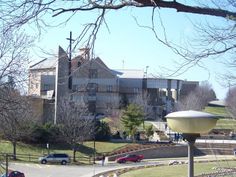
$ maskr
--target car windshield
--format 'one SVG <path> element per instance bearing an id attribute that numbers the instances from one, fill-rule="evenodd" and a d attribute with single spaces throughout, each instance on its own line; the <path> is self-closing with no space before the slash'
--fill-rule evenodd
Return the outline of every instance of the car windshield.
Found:
<path id="1" fill-rule="evenodd" d="M 52 158 L 53 156 L 53 154 L 50 154 L 46 157 L 48 158 Z"/>
<path id="2" fill-rule="evenodd" d="M 133 155 L 128 154 L 130 155 L 126 155 L 125 157 L 131 157 Z"/>

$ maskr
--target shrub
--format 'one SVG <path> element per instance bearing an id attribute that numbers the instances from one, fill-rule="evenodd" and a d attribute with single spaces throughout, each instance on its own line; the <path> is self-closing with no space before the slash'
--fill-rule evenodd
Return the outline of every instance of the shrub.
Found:
<path id="1" fill-rule="evenodd" d="M 95 128 L 95 133 L 96 131 L 95 138 L 95 139 L 100 141 L 105 140 L 105 141 L 110 139 L 111 135 L 110 127 L 109 127 L 108 123 L 107 123 L 103 121 L 96 121 Z"/>

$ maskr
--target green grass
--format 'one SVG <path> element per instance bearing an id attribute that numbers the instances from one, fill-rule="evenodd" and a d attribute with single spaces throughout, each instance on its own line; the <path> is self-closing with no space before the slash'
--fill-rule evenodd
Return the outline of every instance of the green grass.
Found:
<path id="1" fill-rule="evenodd" d="M 187 169 L 188 171 L 187 165 L 174 165 L 170 166 L 162 166 L 150 168 L 146 168 L 137 170 L 135 170 L 122 174 L 120 177 L 164 177 L 186 177 L 187 175 Z M 227 162 L 217 162 L 199 163 L 195 163 L 194 166 L 194 173 L 195 175 L 199 175 L 203 173 L 207 173 L 214 172 L 214 167 L 235 167 L 236 165 L 236 161 L 229 161 Z"/>
<path id="2" fill-rule="evenodd" d="M 230 116 L 226 109 L 223 107 L 214 107 L 208 106 L 202 111 L 214 114 L 221 116 L 225 118 L 230 118 Z"/>
<path id="3" fill-rule="evenodd" d="M 236 120 L 230 117 L 229 113 L 227 111 L 224 107 L 211 107 L 209 106 L 207 107 L 202 111 L 214 114 L 221 116 L 223 117 L 221 118 L 217 121 L 217 125 L 216 125 L 215 129 L 232 129 L 236 130 Z"/>
<path id="4" fill-rule="evenodd" d="M 17 154 L 17 158 L 22 161 L 29 161 L 36 162 L 39 156 L 41 156 L 48 153 L 48 151 L 46 148 L 46 144 L 44 145 L 31 145 L 22 143 L 18 143 L 16 148 Z M 80 145 L 78 150 L 76 154 L 77 159 L 80 161 L 87 163 L 89 162 L 89 156 L 93 156 L 94 152 L 93 147 L 93 142 L 86 142 L 82 145 Z M 97 155 L 99 155 L 106 152 L 110 152 L 114 150 L 118 149 L 128 144 L 126 143 L 121 143 L 101 142 L 97 142 L 95 143 L 96 151 Z M 73 153 L 72 149 L 67 146 L 57 145 L 51 145 L 50 143 L 50 153 L 54 152 L 55 153 L 68 153 L 71 157 Z M 10 142 L 1 140 L 3 141 L 0 141 L 0 153 L 4 153 L 3 154 L 7 153 L 12 154 L 13 150 L 12 145 Z M 4 157 L 0 155 L 0 160 L 4 158 Z"/>
<path id="5" fill-rule="evenodd" d="M 217 122 L 217 124 L 215 128 L 216 129 L 231 129 L 236 130 L 236 120 L 234 119 L 219 119 Z"/>

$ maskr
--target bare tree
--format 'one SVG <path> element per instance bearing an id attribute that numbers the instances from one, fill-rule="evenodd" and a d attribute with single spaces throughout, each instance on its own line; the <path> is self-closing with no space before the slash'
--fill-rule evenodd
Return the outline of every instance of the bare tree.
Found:
<path id="1" fill-rule="evenodd" d="M 132 103 L 138 105 L 142 110 L 144 114 L 145 119 L 147 119 L 150 115 L 151 117 L 152 109 L 152 108 L 149 103 L 150 101 L 150 97 L 147 92 L 143 92 L 145 93 L 138 94 L 134 99 Z"/>
<path id="2" fill-rule="evenodd" d="M 29 62 L 29 58 L 28 56 L 29 52 L 29 48 L 32 47 L 33 40 L 28 36 L 23 33 L 19 32 L 12 31 L 8 31 L 4 33 L 2 31 L 0 34 L 0 86 L 8 85 L 9 83 L 8 81 L 14 82 L 15 86 L 20 87 L 23 89 L 27 80 L 27 71 Z"/>
<path id="3" fill-rule="evenodd" d="M 87 107 L 82 101 L 78 102 L 72 102 L 67 98 L 66 97 L 62 99 L 61 100 L 58 106 L 58 110 L 59 114 L 57 123 L 60 125 L 60 129 L 63 137 L 66 142 L 72 147 L 73 151 L 73 161 L 75 161 L 75 159 L 77 148 L 77 144 L 81 144 L 86 140 L 88 140 L 92 136 L 94 124 L 93 120 L 89 115 L 89 113 Z"/>
<path id="4" fill-rule="evenodd" d="M 196 110 L 200 111 L 206 107 L 209 102 L 216 99 L 216 96 L 211 86 L 208 82 L 204 82 L 194 90 L 189 93 L 188 95 L 183 98 L 181 98 L 179 102 L 176 103 L 175 108 L 175 109 L 179 111 L 182 110 Z"/>
<path id="5" fill-rule="evenodd" d="M 227 107 L 230 113 L 231 113 L 233 118 L 235 118 L 236 116 L 236 87 L 234 87 L 230 89 L 227 94 L 226 101 Z"/>
<path id="6" fill-rule="evenodd" d="M 16 158 L 16 146 L 17 142 L 30 135 L 31 131 L 30 125 L 37 120 L 34 118 L 36 117 L 31 106 L 31 103 L 29 98 L 25 96 L 21 96 L 19 92 L 18 91 L 8 87 L 5 87 L 0 89 L 0 96 L 1 100 L 5 100 L 0 102 L 1 111 L 0 112 L 0 116 L 1 124 L 0 131 L 5 139 L 8 140 L 12 143 L 13 147 L 13 156 L 15 160 Z"/>
<path id="7" fill-rule="evenodd" d="M 17 141 L 24 137 L 28 135 L 30 131 L 29 127 L 33 121 L 35 116 L 33 112 L 31 107 L 30 100 L 26 97 L 20 94 L 25 91 L 25 87 L 27 82 L 27 72 L 29 61 L 29 48 L 32 47 L 33 41 L 32 39 L 20 30 L 10 29 L 6 31 L 6 25 L 2 15 L 1 17 L 0 30 L 0 109 L 1 127 L 1 131 L 5 139 L 9 140 L 13 145 L 13 154 L 16 159 L 16 145 Z M 1 6 L 1 11 L 3 11 L 2 8 L 5 8 Z"/>

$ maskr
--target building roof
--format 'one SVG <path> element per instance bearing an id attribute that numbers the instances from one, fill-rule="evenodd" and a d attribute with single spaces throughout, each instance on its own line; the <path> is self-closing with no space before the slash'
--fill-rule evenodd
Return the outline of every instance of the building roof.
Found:
<path id="1" fill-rule="evenodd" d="M 143 70 L 131 69 L 114 69 L 116 70 L 111 70 L 113 73 L 117 75 L 117 77 L 122 78 L 135 78 L 140 79 L 144 77 L 144 72 Z"/>
<path id="2" fill-rule="evenodd" d="M 211 101 L 207 104 L 210 106 L 221 107 L 225 107 L 226 105 L 225 101 L 223 100 L 213 100 L 215 101 Z"/>
<path id="3" fill-rule="evenodd" d="M 44 69 L 55 68 L 56 66 L 57 60 L 55 59 L 50 59 L 46 58 L 42 60 L 35 64 L 31 66 L 30 67 L 31 70 L 36 69 Z"/>

